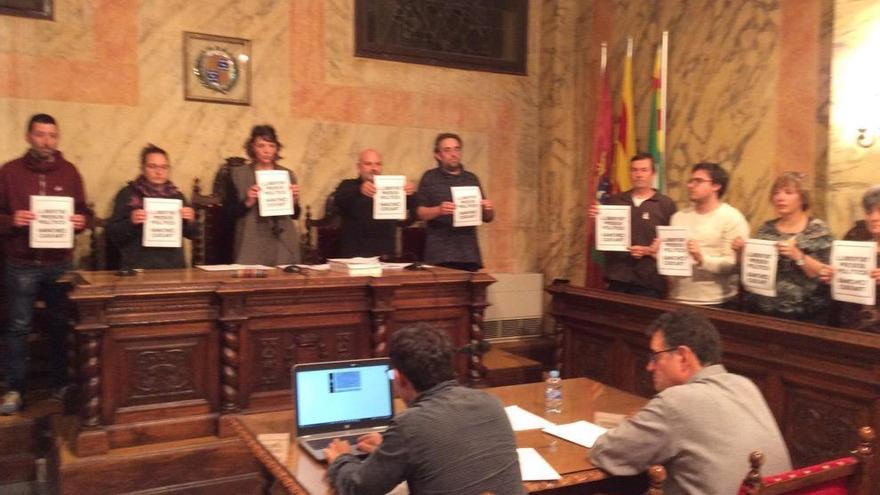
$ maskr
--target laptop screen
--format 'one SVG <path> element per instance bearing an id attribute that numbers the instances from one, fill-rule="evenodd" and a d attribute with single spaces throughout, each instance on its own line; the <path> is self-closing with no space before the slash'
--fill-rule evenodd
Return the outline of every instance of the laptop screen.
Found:
<path id="1" fill-rule="evenodd" d="M 354 428 L 368 427 L 387 424 L 393 415 L 393 398 L 389 375 L 390 361 L 386 358 L 338 362 L 303 364 L 294 367 L 293 372 L 297 429 L 298 435 L 302 435 Z"/>

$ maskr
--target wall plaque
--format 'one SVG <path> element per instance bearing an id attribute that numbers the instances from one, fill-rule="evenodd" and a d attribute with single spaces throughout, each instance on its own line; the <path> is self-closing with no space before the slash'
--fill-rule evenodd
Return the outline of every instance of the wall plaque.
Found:
<path id="1" fill-rule="evenodd" d="M 251 78 L 250 41 L 244 39 L 185 32 L 184 37 L 184 95 L 186 100 L 246 105 L 250 104 Z"/>

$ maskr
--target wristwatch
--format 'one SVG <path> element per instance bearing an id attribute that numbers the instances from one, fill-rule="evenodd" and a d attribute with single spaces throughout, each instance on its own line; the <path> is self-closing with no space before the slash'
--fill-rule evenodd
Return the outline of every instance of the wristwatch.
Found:
<path id="1" fill-rule="evenodd" d="M 802 254 L 802 256 L 796 260 L 795 259 L 795 264 L 798 266 L 804 266 L 805 262 L 805 259 L 806 255 Z"/>

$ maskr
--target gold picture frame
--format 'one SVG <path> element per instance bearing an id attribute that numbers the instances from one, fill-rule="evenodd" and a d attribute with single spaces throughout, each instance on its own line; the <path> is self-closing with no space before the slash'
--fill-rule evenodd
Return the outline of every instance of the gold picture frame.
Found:
<path id="1" fill-rule="evenodd" d="M 190 32 L 183 32 L 184 99 L 188 101 L 195 101 L 242 105 L 250 105 L 251 91 L 251 53 L 250 41 L 245 39 Z"/>

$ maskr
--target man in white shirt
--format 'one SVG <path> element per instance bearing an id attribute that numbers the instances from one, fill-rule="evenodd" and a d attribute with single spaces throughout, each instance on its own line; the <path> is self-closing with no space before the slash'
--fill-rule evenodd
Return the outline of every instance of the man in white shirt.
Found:
<path id="1" fill-rule="evenodd" d="M 687 185 L 691 206 L 674 214 L 669 225 L 689 227 L 688 250 L 694 264 L 692 277 L 669 277 L 669 299 L 686 304 L 720 306 L 733 300 L 738 293 L 738 276 L 736 256 L 731 244 L 736 237 L 748 238 L 750 231 L 749 224 L 741 212 L 721 200 L 726 189 L 729 179 L 727 172 L 717 164 L 704 162 L 694 165 Z"/>

